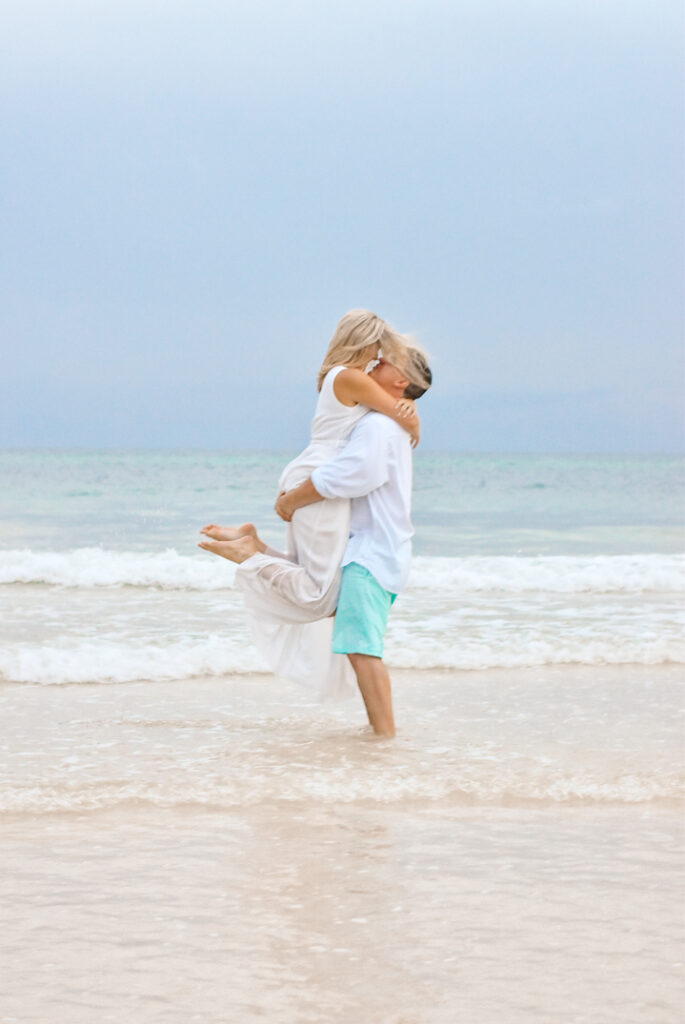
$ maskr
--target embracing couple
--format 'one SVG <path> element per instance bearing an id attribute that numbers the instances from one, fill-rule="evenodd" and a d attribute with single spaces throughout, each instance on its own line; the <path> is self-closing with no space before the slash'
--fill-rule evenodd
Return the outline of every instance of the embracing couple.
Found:
<path id="1" fill-rule="evenodd" d="M 414 403 L 429 388 L 432 378 L 424 352 L 366 309 L 348 312 L 338 324 L 318 375 L 318 395 L 310 444 L 281 474 L 276 511 L 287 524 L 287 552 L 278 552 L 262 542 L 251 522 L 234 527 L 204 526 L 201 547 L 238 564 L 236 576 L 255 643 L 276 675 L 315 686 L 321 698 L 343 696 L 359 687 L 375 734 L 390 737 L 395 732 L 389 675 L 383 663 L 383 641 L 390 607 L 407 582 L 411 556 L 411 523 L 412 449 L 419 441 L 419 422 Z"/>

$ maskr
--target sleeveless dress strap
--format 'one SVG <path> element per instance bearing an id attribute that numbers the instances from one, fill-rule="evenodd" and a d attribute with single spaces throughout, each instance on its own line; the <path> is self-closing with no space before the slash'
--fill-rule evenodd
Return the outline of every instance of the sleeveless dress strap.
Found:
<path id="1" fill-rule="evenodd" d="M 331 387 L 335 377 L 343 370 L 348 368 L 343 365 L 339 365 L 332 368 L 328 371 L 324 380 L 324 384 L 330 381 Z"/>

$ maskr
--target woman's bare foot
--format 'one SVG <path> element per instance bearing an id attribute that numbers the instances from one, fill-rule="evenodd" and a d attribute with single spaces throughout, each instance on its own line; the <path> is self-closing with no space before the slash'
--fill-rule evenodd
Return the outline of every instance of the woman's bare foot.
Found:
<path id="1" fill-rule="evenodd" d="M 225 558 L 234 563 L 240 564 L 259 551 L 257 539 L 250 534 L 241 536 L 234 540 L 228 541 L 219 540 L 199 542 L 199 547 Z"/>
<path id="2" fill-rule="evenodd" d="M 236 527 L 224 527 L 214 524 L 209 524 L 201 529 L 200 533 L 205 535 L 215 540 L 228 541 L 236 540 L 241 537 L 250 535 L 257 539 L 257 532 L 255 526 L 251 523 L 245 523 Z"/>

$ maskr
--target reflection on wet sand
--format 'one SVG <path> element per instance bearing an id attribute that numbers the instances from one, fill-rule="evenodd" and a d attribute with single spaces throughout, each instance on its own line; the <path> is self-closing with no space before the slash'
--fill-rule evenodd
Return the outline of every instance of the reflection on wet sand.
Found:
<path id="1" fill-rule="evenodd" d="M 678 711 L 682 690 L 675 666 L 422 675 L 396 674 L 398 739 L 379 743 L 360 725 L 360 704 L 321 709 L 265 677 L 99 686 L 7 686 L 0 691 L 0 711 L 6 724 L 2 747 L 2 840 L 0 967 L 4 988 L 0 1022 L 76 1024 L 164 1021 L 371 1024 L 543 1024 L 564 1020 L 676 1024 L 680 1013 L 681 881 L 682 819 Z"/>

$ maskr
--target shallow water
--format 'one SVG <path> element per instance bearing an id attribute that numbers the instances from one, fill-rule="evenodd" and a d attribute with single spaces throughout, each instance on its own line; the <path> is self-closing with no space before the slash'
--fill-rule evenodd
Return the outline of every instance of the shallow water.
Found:
<path id="1" fill-rule="evenodd" d="M 153 1020 L 221 1024 L 227 1020 L 402 1024 L 588 1021 L 616 1024 L 677 1024 L 682 999 L 682 774 L 680 770 L 682 685 L 676 668 L 554 668 L 534 670 L 395 675 L 398 738 L 377 741 L 364 725 L 361 701 L 321 708 L 267 676 L 146 683 L 44 687 L 9 684 L 1 690 L 3 837 L 1 964 L 6 986 L 0 1022 L 67 1024 Z"/>
<path id="2" fill-rule="evenodd" d="M 321 707 L 298 689 L 265 676 L 150 683 L 40 687 L 14 684 L 0 688 L 0 713 L 6 726 L 0 745 L 0 810 L 33 813 L 106 809 L 135 801 L 161 807 L 191 806 L 229 809 L 272 801 L 338 804 L 372 800 L 385 805 L 411 800 L 469 806 L 542 806 L 558 804 L 676 804 L 683 797 L 682 732 L 682 680 L 678 667 L 565 667 L 483 672 L 394 673 L 393 683 L 399 732 L 393 743 L 377 742 L 367 730 L 360 700 Z"/>
<path id="3" fill-rule="evenodd" d="M 550 664 L 634 664 L 685 663 L 685 555 L 671 555 L 450 558 L 416 557 L 408 590 L 396 601 L 387 631 L 386 659 L 391 666 L 418 669 L 516 667 Z M 0 552 L 0 680 L 46 684 L 178 679 L 196 676 L 265 670 L 265 664 L 250 642 L 239 592 L 232 588 L 234 568 L 223 559 L 181 556 L 174 552 L 148 554 L 84 549 L 50 553 Z"/>

